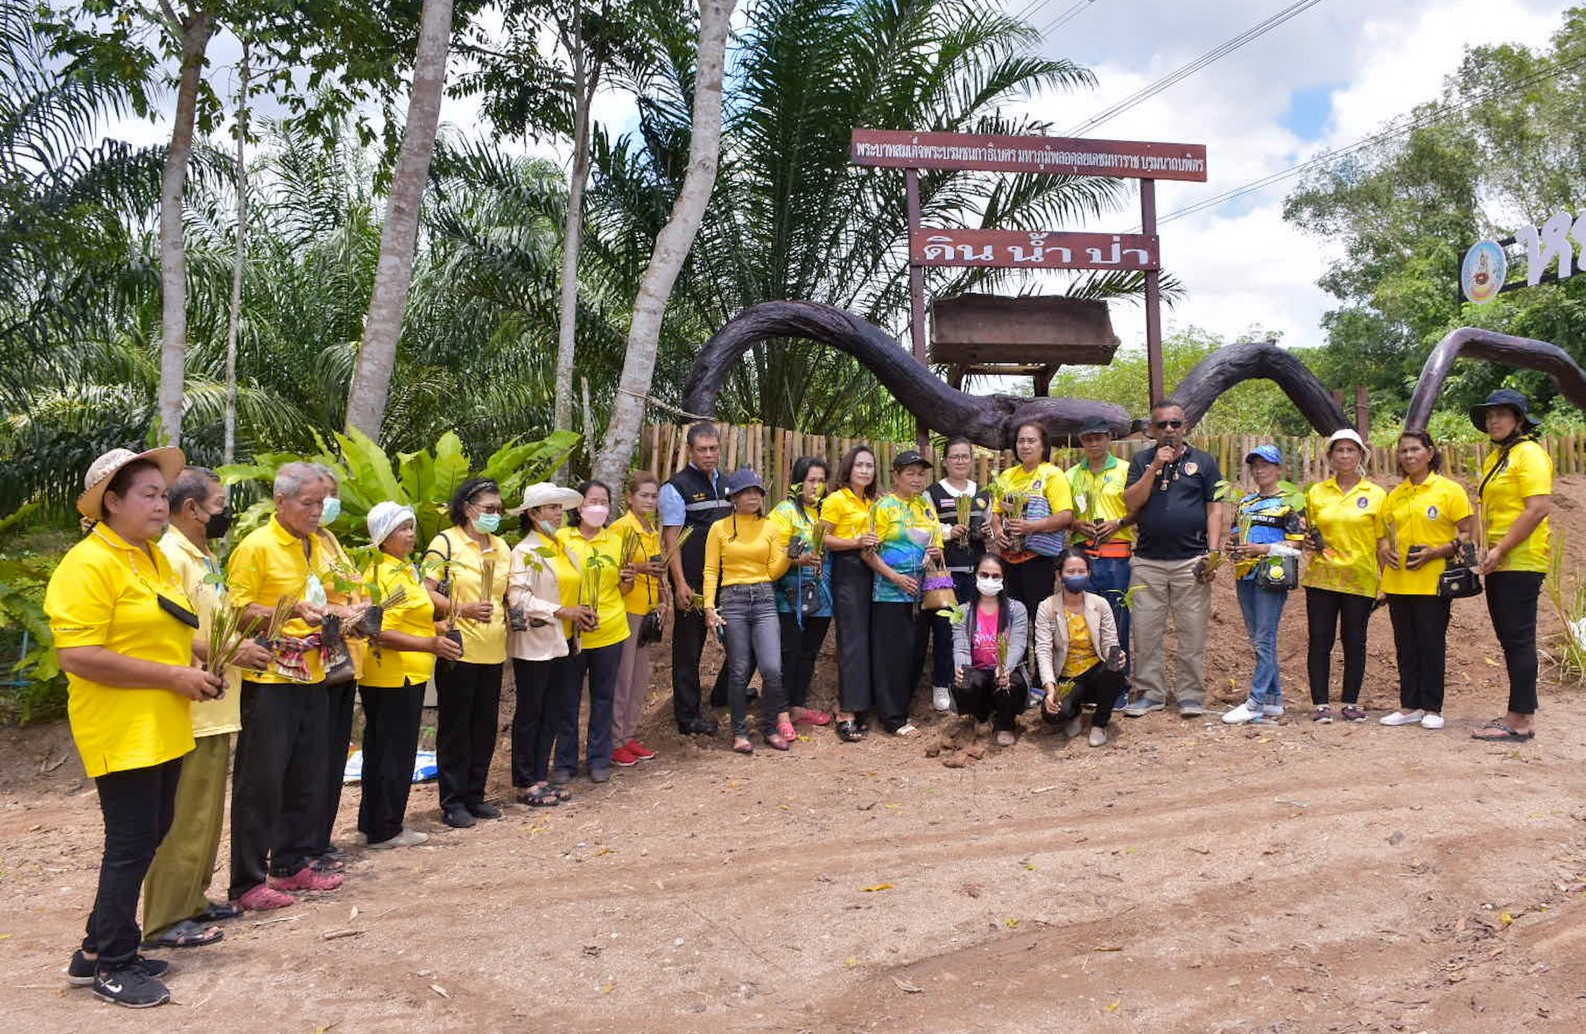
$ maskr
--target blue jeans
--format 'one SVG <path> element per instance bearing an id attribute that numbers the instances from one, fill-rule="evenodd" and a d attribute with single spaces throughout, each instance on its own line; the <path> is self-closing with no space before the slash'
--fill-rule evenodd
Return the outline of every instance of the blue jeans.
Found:
<path id="1" fill-rule="evenodd" d="M 1283 610 L 1289 594 L 1286 590 L 1263 588 L 1250 579 L 1241 579 L 1237 584 L 1238 598 L 1255 654 L 1256 663 L 1252 681 L 1250 698 L 1256 703 L 1275 706 L 1281 704 L 1277 647 L 1277 635 Z"/>
<path id="2" fill-rule="evenodd" d="M 776 731 L 777 716 L 787 708 L 781 672 L 780 622 L 776 607 L 775 589 L 771 582 L 726 586 L 719 591 L 718 614 L 727 622 L 724 631 L 729 678 L 726 686 L 734 736 L 746 736 L 748 732 L 747 688 L 752 672 L 757 665 L 762 678 L 761 706 L 762 712 L 761 733 L 767 735 Z"/>
<path id="3" fill-rule="evenodd" d="M 1125 644 L 1126 654 L 1130 643 L 1130 611 L 1123 601 L 1131 580 L 1130 560 L 1126 557 L 1110 558 L 1092 557 L 1091 590 L 1106 599 L 1116 626 L 1119 642 Z M 1126 658 L 1123 687 L 1114 707 L 1121 708 L 1126 705 L 1130 687 L 1128 676 L 1130 665 Z"/>

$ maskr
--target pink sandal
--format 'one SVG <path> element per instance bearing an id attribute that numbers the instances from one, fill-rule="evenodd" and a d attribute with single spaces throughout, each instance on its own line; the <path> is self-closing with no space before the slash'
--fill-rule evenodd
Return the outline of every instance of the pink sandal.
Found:
<path id="1" fill-rule="evenodd" d="M 797 741 L 797 733 L 791 720 L 778 723 L 777 732 L 783 739 L 791 743 Z"/>
<path id="2" fill-rule="evenodd" d="M 800 707 L 796 707 L 791 710 L 795 721 L 817 726 L 825 726 L 831 724 L 833 717 L 831 713 L 823 710 Z"/>

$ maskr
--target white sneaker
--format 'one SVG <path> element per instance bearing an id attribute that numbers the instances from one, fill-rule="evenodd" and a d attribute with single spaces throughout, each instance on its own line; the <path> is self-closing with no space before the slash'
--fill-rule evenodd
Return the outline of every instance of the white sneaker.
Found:
<path id="1" fill-rule="evenodd" d="M 1263 704 L 1261 707 L 1261 712 L 1264 717 L 1281 717 L 1284 713 L 1284 707 L 1280 704 L 1275 705 L 1269 704 Z"/>
<path id="2" fill-rule="evenodd" d="M 1422 728 L 1433 730 L 1438 730 L 1443 728 L 1445 723 L 1443 717 L 1437 713 L 1426 713 L 1420 720 L 1420 724 Z"/>
<path id="3" fill-rule="evenodd" d="M 1095 748 L 1101 747 L 1105 745 L 1107 741 L 1107 733 L 1106 728 L 1092 727 L 1089 733 L 1088 742 L 1090 747 Z"/>
<path id="4" fill-rule="evenodd" d="M 1407 714 L 1399 711 L 1390 712 L 1379 720 L 1380 724 L 1387 726 L 1400 726 L 1420 723 L 1425 716 L 1425 712 L 1419 708 Z"/>
<path id="5" fill-rule="evenodd" d="M 1259 719 L 1262 715 L 1261 705 L 1248 700 L 1220 716 L 1223 723 L 1233 725 L 1242 724 Z"/>
<path id="6" fill-rule="evenodd" d="M 950 688 L 946 686 L 934 686 L 933 691 L 933 707 L 937 712 L 946 713 L 952 710 L 953 703 Z"/>

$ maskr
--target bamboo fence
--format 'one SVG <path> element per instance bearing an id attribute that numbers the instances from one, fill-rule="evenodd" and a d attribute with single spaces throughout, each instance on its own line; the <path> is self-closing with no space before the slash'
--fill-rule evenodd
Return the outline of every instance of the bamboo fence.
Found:
<path id="1" fill-rule="evenodd" d="M 754 424 L 738 425 L 718 423 L 722 450 L 720 469 L 729 472 L 745 466 L 754 468 L 771 487 L 775 499 L 787 489 L 793 464 L 800 456 L 815 455 L 825 457 L 834 476 L 842 455 L 855 445 L 867 444 L 876 452 L 883 485 L 890 484 L 892 458 L 915 444 L 810 434 Z M 1215 456 L 1225 476 L 1235 473 L 1249 451 L 1259 444 L 1275 444 L 1283 451 L 1287 478 L 1303 485 L 1330 476 L 1325 460 L 1326 438 L 1318 436 L 1272 436 L 1224 434 L 1192 437 L 1192 443 Z M 686 425 L 652 424 L 644 427 L 639 451 L 640 467 L 667 479 L 687 463 Z M 1586 433 L 1540 437 L 1559 475 L 1586 474 Z M 1492 448 L 1491 442 L 1438 443 L 1444 457 L 1444 473 L 1466 480 L 1473 480 Z M 982 485 L 1015 462 L 1011 451 L 998 452 L 976 447 L 973 479 Z M 1397 479 L 1392 447 L 1372 445 L 1367 469 L 1378 478 Z M 1053 461 L 1066 469 L 1081 455 L 1076 448 L 1054 448 Z M 1148 443 L 1127 440 L 1114 443 L 1113 452 L 1126 459 Z M 933 441 L 923 453 L 936 465 L 940 477 L 939 444 Z"/>

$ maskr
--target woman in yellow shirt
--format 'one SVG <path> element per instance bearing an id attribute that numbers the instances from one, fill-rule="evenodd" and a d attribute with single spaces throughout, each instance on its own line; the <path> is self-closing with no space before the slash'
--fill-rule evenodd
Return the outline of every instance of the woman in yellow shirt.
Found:
<path id="1" fill-rule="evenodd" d="M 824 545 L 832 566 L 833 620 L 836 630 L 839 691 L 839 710 L 836 730 L 840 738 L 850 743 L 863 739 L 868 728 L 868 714 L 874 705 L 870 647 L 870 621 L 873 574 L 862 558 L 864 551 L 874 549 L 879 540 L 873 529 L 878 471 L 875 453 L 866 445 L 852 447 L 840 462 L 837 474 L 838 490 L 826 496 L 821 505 L 821 519 L 826 528 Z"/>
<path id="2" fill-rule="evenodd" d="M 1095 705 L 1087 742 L 1092 747 L 1105 746 L 1111 714 L 1124 679 L 1125 656 L 1107 600 L 1091 590 L 1092 559 L 1083 548 L 1068 549 L 1059 562 L 1055 591 L 1039 605 L 1033 625 L 1035 663 L 1044 689 L 1043 721 L 1051 725 L 1066 721 L 1066 736 L 1076 738 L 1084 729 L 1082 709 L 1085 704 Z"/>
<path id="3" fill-rule="evenodd" d="M 631 537 L 635 545 L 634 554 L 627 559 L 634 571 L 634 585 L 624 598 L 630 637 L 623 644 L 614 704 L 612 764 L 625 768 L 655 758 L 657 753 L 638 740 L 637 733 L 647 695 L 652 666 L 652 642 L 640 642 L 641 629 L 649 613 L 664 614 L 660 574 L 661 539 L 658 512 L 661 479 L 651 472 L 639 472 L 630 476 L 627 494 L 627 512 L 613 524 L 611 529 L 621 543 Z"/>
<path id="4" fill-rule="evenodd" d="M 1071 486 L 1063 472 L 1049 461 L 1051 452 L 1049 434 L 1042 424 L 1028 422 L 1016 430 L 1015 453 L 1020 464 L 1000 473 L 994 481 L 990 521 L 993 538 L 1008 566 L 1007 592 L 1032 614 L 1050 594 L 1056 577 L 1056 560 L 1063 552 L 1066 542 L 1066 530 L 1074 520 Z M 1022 517 L 1012 517 L 1006 496 L 1015 492 L 1028 499 Z"/>
<path id="5" fill-rule="evenodd" d="M 365 660 L 359 691 L 365 717 L 362 747 L 361 798 L 357 822 L 371 849 L 383 850 L 420 844 L 428 840 L 426 833 L 404 827 L 420 732 L 425 688 L 433 673 L 436 657 L 456 662 L 462 651 L 454 640 L 435 633 L 434 607 L 411 559 L 416 543 L 416 517 L 412 508 L 384 500 L 369 509 L 366 520 L 371 544 L 382 552 L 361 576 L 379 610 L 379 625 Z"/>
<path id="6" fill-rule="evenodd" d="M 762 679 L 762 736 L 771 748 L 785 752 L 797 738 L 788 712 L 781 671 L 780 636 L 774 584 L 789 568 L 788 539 L 781 524 L 762 515 L 765 486 L 753 469 L 743 468 L 728 476 L 726 492 L 735 512 L 713 524 L 707 537 L 704 588 L 707 626 L 725 641 L 729 674 L 727 689 L 734 735 L 733 750 L 746 754 L 754 752 L 748 736 L 747 689 L 752 668 L 758 666 Z"/>
<path id="7" fill-rule="evenodd" d="M 1402 433 L 1396 454 L 1404 479 L 1385 499 L 1377 554 L 1384 570 L 1380 588 L 1387 597 L 1394 634 L 1400 681 L 1401 708 L 1379 720 L 1389 726 L 1417 724 L 1426 729 L 1441 729 L 1445 678 L 1446 636 L 1452 601 L 1438 594 L 1438 581 L 1447 564 L 1470 540 L 1473 519 L 1469 499 L 1463 487 L 1440 475 L 1441 457 L 1428 433 L 1416 430 Z"/>
<path id="8" fill-rule="evenodd" d="M 1472 733 L 1474 739 L 1490 742 L 1527 742 L 1534 739 L 1536 726 L 1538 657 L 1536 646 L 1536 624 L 1539 595 L 1549 567 L 1553 465 L 1545 449 L 1529 436 L 1537 424 L 1529 415 L 1529 400 L 1519 391 L 1501 388 L 1469 413 L 1474 424 L 1488 434 L 1494 446 L 1483 467 L 1478 500 L 1484 520 L 1484 540 L 1489 548 L 1478 569 L 1485 578 L 1486 601 L 1493 628 L 1504 652 L 1510 687 L 1507 713 Z"/>
<path id="9" fill-rule="evenodd" d="M 503 602 L 510 564 L 510 551 L 498 534 L 504 503 L 495 480 L 472 477 L 459 486 L 449 503 L 449 515 L 454 525 L 443 530 L 428 546 L 423 557 L 430 570 L 426 579 L 437 620 L 449 620 L 461 637 L 462 659 L 437 666 L 436 679 L 438 706 L 436 747 L 443 821 L 454 828 L 468 828 L 479 818 L 500 818 L 500 808 L 484 800 L 489 769 L 496 743 L 502 675 L 506 657 L 507 627 Z"/>
<path id="10" fill-rule="evenodd" d="M 181 473 L 186 461 L 179 449 L 163 448 L 139 454 L 120 448 L 102 455 L 90 466 L 77 510 L 87 519 L 100 522 L 63 557 L 47 587 L 45 601 L 60 665 L 68 677 L 70 726 L 87 775 L 95 781 L 105 825 L 105 842 L 96 898 L 81 947 L 71 958 L 67 974 L 72 985 L 91 986 L 99 999 L 131 1007 L 158 1006 L 170 998 L 160 978 L 168 964 L 140 957 L 137 905 L 143 879 L 171 822 L 182 759 L 195 745 L 189 712 L 191 702 L 214 699 L 223 691 L 224 681 L 193 665 L 197 616 L 168 560 L 156 545 L 168 516 L 167 485 Z"/>
<path id="11" fill-rule="evenodd" d="M 594 628 L 587 627 L 576 635 L 577 646 L 563 668 L 557 699 L 555 761 L 550 783 L 561 787 L 570 782 L 579 769 L 579 722 L 584 684 L 587 676 L 590 704 L 585 754 L 592 783 L 605 783 L 611 778 L 613 711 L 624 641 L 630 637 L 624 595 L 632 589 L 635 571 L 622 563 L 621 540 L 606 524 L 610 514 L 611 489 L 600 481 L 586 481 L 577 488 L 584 502 L 571 513 L 571 526 L 560 530 L 558 540 L 581 575 L 577 598 L 563 603 L 589 606 L 595 610 Z"/>

